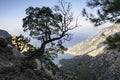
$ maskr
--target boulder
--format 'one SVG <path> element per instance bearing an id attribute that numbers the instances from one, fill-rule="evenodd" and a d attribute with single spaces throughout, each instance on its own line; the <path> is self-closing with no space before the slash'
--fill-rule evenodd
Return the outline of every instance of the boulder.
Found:
<path id="1" fill-rule="evenodd" d="M 12 42 L 12 37 L 7 31 L 0 29 L 0 38 L 3 38 L 7 40 L 10 45 Z"/>

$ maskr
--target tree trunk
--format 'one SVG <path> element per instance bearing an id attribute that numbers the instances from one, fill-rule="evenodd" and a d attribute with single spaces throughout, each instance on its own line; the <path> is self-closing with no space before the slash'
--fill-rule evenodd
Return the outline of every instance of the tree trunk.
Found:
<path id="1" fill-rule="evenodd" d="M 37 50 L 31 53 L 33 53 L 33 54 L 27 58 L 31 58 L 36 57 L 34 58 L 42 56 L 44 54 L 45 50 L 46 43 L 42 43 L 41 47 Z"/>

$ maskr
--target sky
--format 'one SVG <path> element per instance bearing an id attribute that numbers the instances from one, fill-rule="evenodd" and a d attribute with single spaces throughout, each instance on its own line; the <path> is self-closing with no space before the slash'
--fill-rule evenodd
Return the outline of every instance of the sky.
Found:
<path id="1" fill-rule="evenodd" d="M 29 7 L 30 6 L 37 7 L 48 6 L 52 7 L 59 2 L 56 0 L 0 0 L 0 28 L 3 29 L 9 30 L 11 34 L 20 34 L 17 32 L 21 32 L 22 24 L 22 19 L 26 16 L 25 13 L 25 9 Z M 79 7 L 81 6 L 80 5 L 82 6 L 84 2 L 85 1 L 84 0 L 73 0 L 75 1 L 71 0 L 66 0 L 66 2 L 70 2 L 72 4 L 73 8 L 72 7 L 73 12 L 78 13 L 80 13 L 80 9 L 83 9 Z M 84 1 L 83 2 L 82 2 L 80 1 Z"/>
<path id="2" fill-rule="evenodd" d="M 22 20 L 26 15 L 24 10 L 30 6 L 37 7 L 47 6 L 52 7 L 59 2 L 56 0 L 0 0 L 0 29 L 2 29 L 7 30 L 10 34 L 14 35 L 18 35 L 22 33 L 23 35 Z M 97 32 L 102 28 L 103 28 L 103 26 L 101 27 L 96 28 L 94 27 L 93 26 L 90 22 L 86 21 L 85 20 L 82 16 L 81 18 L 81 13 L 82 9 L 86 6 L 86 0 L 65 0 L 66 2 L 70 2 L 72 5 L 72 12 L 74 13 L 75 17 L 78 16 L 79 16 L 79 22 L 78 20 L 79 25 L 81 25 L 80 27 L 72 31 L 71 33 L 73 33 L 73 38 L 72 36 L 73 40 L 72 38 L 71 43 L 72 44 L 68 43 L 67 42 L 68 46 L 71 46 L 83 40 L 84 40 Z M 92 12 L 94 11 L 92 10 L 88 10 Z"/>

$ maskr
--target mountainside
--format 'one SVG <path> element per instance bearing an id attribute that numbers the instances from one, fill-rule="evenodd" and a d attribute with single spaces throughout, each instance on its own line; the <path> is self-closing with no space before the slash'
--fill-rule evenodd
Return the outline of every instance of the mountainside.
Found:
<path id="1" fill-rule="evenodd" d="M 8 35 L 12 36 L 6 31 L 3 32 L 6 34 L 1 34 L 0 35 L 0 80 L 74 80 L 72 76 L 67 74 L 64 74 L 63 71 L 62 71 L 50 60 L 42 61 L 40 60 L 45 58 L 43 56 L 41 57 L 33 58 L 29 58 L 23 54 L 17 49 L 13 46 L 11 42 L 10 43 L 8 42 L 13 40 L 8 36 Z M 0 29 L 0 33 L 1 33 L 1 31 L 4 31 Z M 7 40 L 8 39 L 10 40 Z"/>
<path id="2" fill-rule="evenodd" d="M 21 53 L 17 52 L 19 51 L 13 47 L 9 45 L 8 47 L 2 48 L 0 45 L 0 80 L 74 80 L 73 77 L 67 74 L 65 74 L 51 61 L 50 61 L 46 64 L 43 65 L 43 68 L 41 68 L 41 63 L 39 59 L 26 59 L 24 55 L 23 57 L 23 53 L 21 56 Z"/>
<path id="3" fill-rule="evenodd" d="M 86 41 L 79 43 L 78 44 L 73 46 L 73 47 L 68 48 L 67 54 L 68 53 L 76 55 L 80 55 L 87 54 L 91 56 L 95 56 L 102 53 L 105 46 L 104 42 L 106 38 L 110 35 L 117 33 L 115 32 L 120 32 L 120 24 L 117 24 L 113 25 L 109 27 L 103 29 L 96 35 L 91 38 L 86 40 Z"/>
<path id="4" fill-rule="evenodd" d="M 87 40 L 86 41 L 76 45 L 75 46 L 68 49 L 68 53 L 69 52 L 72 54 L 78 55 L 77 56 L 71 59 L 64 59 L 60 60 L 61 68 L 63 70 L 67 73 L 71 73 L 73 75 L 77 76 L 77 79 L 75 80 L 120 80 L 120 24 L 116 24 L 112 26 L 104 29 L 97 34 L 99 35 L 94 36 L 94 37 Z"/>

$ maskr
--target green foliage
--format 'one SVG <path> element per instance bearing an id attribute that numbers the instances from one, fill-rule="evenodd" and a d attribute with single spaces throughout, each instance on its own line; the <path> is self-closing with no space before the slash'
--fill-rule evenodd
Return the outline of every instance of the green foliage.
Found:
<path id="1" fill-rule="evenodd" d="M 44 55 L 50 59 L 53 60 L 56 56 L 57 58 L 57 53 L 61 54 L 62 53 L 63 55 L 65 50 L 66 52 L 67 48 L 63 46 L 63 42 L 60 40 L 58 40 L 57 43 L 53 42 L 52 42 L 47 46 L 49 47 L 45 49 L 45 51 Z"/>
<path id="2" fill-rule="evenodd" d="M 26 38 L 22 35 L 19 36 L 13 36 L 12 38 L 12 42 L 15 47 L 20 51 L 23 51 L 24 47 L 25 49 L 26 44 L 29 44 L 27 43 L 31 41 L 27 38 Z"/>
<path id="3" fill-rule="evenodd" d="M 12 43 L 20 52 L 25 53 L 31 52 L 37 49 L 32 45 L 30 43 L 29 45 L 30 39 L 27 38 L 22 35 L 18 36 L 13 36 L 12 39 Z M 28 55 L 29 55 L 29 54 L 28 53 Z"/>
<path id="4" fill-rule="evenodd" d="M 40 46 L 32 56 L 32 57 L 38 55 L 36 56 L 40 55 L 39 56 L 45 55 L 49 57 L 50 57 L 49 53 L 53 54 L 56 53 L 60 52 L 60 50 L 62 54 L 66 48 L 61 44 L 65 41 L 71 40 L 70 39 L 71 36 L 70 33 L 68 33 L 69 30 L 73 30 L 76 26 L 77 28 L 77 23 L 75 26 L 71 26 L 71 23 L 73 19 L 73 16 L 71 10 L 71 4 L 69 3 L 64 2 L 63 0 L 59 0 L 60 5 L 55 5 L 54 8 L 46 7 L 43 6 L 42 8 L 37 7 L 33 8 L 35 7 L 30 7 L 26 9 L 26 15 L 27 15 L 23 20 L 23 27 L 25 32 L 28 31 L 30 31 L 30 34 L 29 35 L 34 38 L 41 41 Z"/>
<path id="5" fill-rule="evenodd" d="M 39 39 L 43 36 L 50 35 L 50 34 L 54 34 L 58 33 L 58 30 L 57 30 L 59 27 L 58 23 L 59 24 L 62 20 L 62 16 L 61 14 L 53 13 L 53 11 L 48 7 L 44 7 L 40 8 L 36 7 L 37 8 L 30 7 L 26 9 L 26 13 L 28 16 L 23 19 L 24 25 L 23 23 L 24 31 L 29 30 L 30 30 L 30 35 L 32 36 L 36 36 L 40 35 L 39 36 L 38 40 Z"/>
<path id="6" fill-rule="evenodd" d="M 76 76 L 78 78 L 74 80 L 96 80 L 96 78 L 94 74 L 93 75 L 92 70 L 93 69 L 89 68 L 89 66 L 91 62 L 90 58 L 91 60 L 91 57 L 90 56 L 84 55 L 85 56 L 77 57 L 76 57 L 72 59 L 64 59 L 60 60 L 60 63 L 63 65 L 60 67 L 65 73 L 70 74 L 73 76 Z"/>
<path id="7" fill-rule="evenodd" d="M 113 35 L 108 37 L 106 40 L 107 46 L 108 44 L 108 49 L 119 49 L 120 47 L 120 33 L 117 33 Z"/>
<path id="8" fill-rule="evenodd" d="M 4 48 L 7 47 L 8 43 L 6 39 L 2 38 L 0 38 L 0 47 Z"/>
<path id="9" fill-rule="evenodd" d="M 75 71 L 77 72 L 76 76 L 77 75 L 79 79 L 86 80 L 96 80 L 96 78 L 94 74 L 92 74 L 92 70 L 90 68 L 86 67 L 82 67 L 79 71 Z"/>
<path id="10" fill-rule="evenodd" d="M 63 0 L 59 0 L 60 5 L 55 5 L 55 7 L 54 8 L 46 7 L 43 6 L 42 8 L 36 7 L 30 7 L 26 9 L 26 16 L 23 20 L 23 27 L 25 32 L 28 31 L 31 33 L 29 34 L 31 37 L 36 39 L 40 41 L 41 42 L 37 44 L 40 44 L 39 48 L 31 52 L 34 53 L 28 58 L 35 58 L 39 59 L 41 63 L 41 68 L 43 63 L 45 67 L 46 67 L 53 71 L 51 72 L 54 74 L 56 74 L 56 71 L 60 70 L 58 68 L 51 60 L 52 60 L 58 55 L 55 53 L 63 53 L 66 48 L 62 45 L 64 41 L 69 41 L 71 37 L 71 34 L 69 33 L 68 32 L 78 26 L 76 25 L 78 24 L 71 26 L 72 19 L 73 21 L 73 16 L 70 10 L 71 10 L 71 4 L 69 3 L 64 2 Z"/>
<path id="11" fill-rule="evenodd" d="M 120 10 L 119 6 L 120 4 L 120 0 L 88 0 L 87 5 L 89 7 L 93 9 L 94 7 L 97 11 L 97 15 L 96 17 L 94 13 L 89 13 L 85 11 L 87 10 L 83 9 L 83 16 L 86 16 L 89 20 L 95 24 L 95 26 L 101 25 L 102 24 L 108 21 L 113 22 L 117 21 L 118 20 L 120 15 L 119 16 Z"/>

